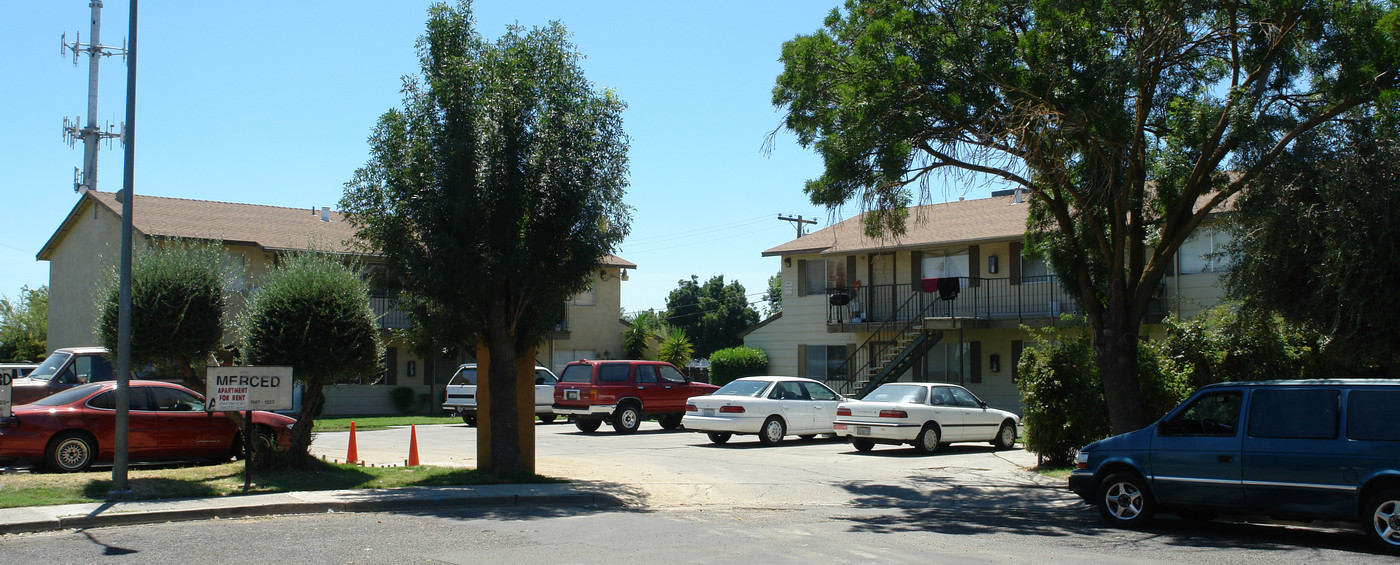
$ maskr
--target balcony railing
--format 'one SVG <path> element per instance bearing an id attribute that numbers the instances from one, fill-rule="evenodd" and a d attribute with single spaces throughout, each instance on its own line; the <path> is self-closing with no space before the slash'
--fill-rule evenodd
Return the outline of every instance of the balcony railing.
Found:
<path id="1" fill-rule="evenodd" d="M 379 329 L 406 329 L 410 327 L 406 312 L 398 307 L 397 300 L 393 298 L 371 296 L 370 301 Z"/>
<path id="2" fill-rule="evenodd" d="M 937 301 L 938 292 L 923 292 L 922 285 L 901 284 L 877 285 L 827 290 L 832 297 L 828 301 L 828 323 L 874 323 L 911 318 L 924 311 L 924 316 L 934 318 L 958 318 L 988 320 L 1019 320 L 1056 318 L 1065 313 L 1080 315 L 1082 311 L 1075 297 L 1064 291 L 1057 277 L 1051 276 L 1020 277 L 1020 284 L 1012 284 L 1009 278 L 981 278 L 959 277 L 957 298 Z M 1149 316 L 1165 315 L 1166 309 L 1159 290 L 1158 298 L 1149 308 Z M 925 310 L 933 302 L 941 303 Z"/>

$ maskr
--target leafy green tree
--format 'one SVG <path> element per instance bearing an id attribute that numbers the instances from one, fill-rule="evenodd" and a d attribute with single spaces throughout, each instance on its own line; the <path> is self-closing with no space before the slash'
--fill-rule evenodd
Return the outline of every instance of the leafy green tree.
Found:
<path id="1" fill-rule="evenodd" d="M 780 272 L 770 277 L 768 281 L 768 289 L 765 298 L 767 303 L 765 315 L 771 316 L 782 311 L 782 277 Z"/>
<path id="2" fill-rule="evenodd" d="M 18 297 L 13 301 L 7 297 L 0 297 L 0 361 L 34 361 L 43 358 L 47 352 L 47 329 L 48 287 L 45 285 L 33 290 L 27 286 L 22 287 Z"/>
<path id="3" fill-rule="evenodd" d="M 1228 275 L 1228 291 L 1258 318 L 1277 312 L 1290 323 L 1316 329 L 1327 337 L 1327 349 L 1332 358 L 1345 361 L 1349 373 L 1394 375 L 1400 368 L 1400 348 L 1392 321 L 1400 317 L 1400 238 L 1400 196 L 1394 188 L 1400 184 L 1400 143 L 1394 126 L 1374 116 L 1359 115 L 1332 127 L 1320 128 L 1300 138 L 1245 195 L 1237 219 L 1240 225 L 1230 250 L 1236 259 Z"/>
<path id="4" fill-rule="evenodd" d="M 684 329 L 679 327 L 667 327 L 663 329 L 664 337 L 657 347 L 656 360 L 668 362 L 682 368 L 689 364 L 693 357 L 694 348 Z"/>
<path id="5" fill-rule="evenodd" d="M 626 320 L 628 325 L 623 331 L 623 359 L 647 359 L 649 354 L 655 343 L 660 341 L 662 337 L 660 332 L 661 324 L 660 317 L 652 310 L 640 312 Z"/>
<path id="6" fill-rule="evenodd" d="M 684 280 L 678 281 L 679 287 L 667 296 L 665 320 L 668 325 L 686 330 L 686 334 L 693 337 L 696 355 L 702 358 L 719 349 L 742 345 L 741 332 L 759 321 L 758 313 L 750 306 L 744 287 L 736 281 L 725 284 L 723 275 L 716 275 L 702 285 L 694 274 L 689 281 Z"/>
<path id="7" fill-rule="evenodd" d="M 172 364 L 186 386 L 201 393 L 206 389 L 202 368 L 222 345 L 226 329 L 226 305 L 224 293 L 227 276 L 225 265 L 226 256 L 221 243 L 180 240 L 157 241 L 151 248 L 139 247 L 133 255 L 131 270 L 131 312 L 130 359 L 133 367 Z M 118 331 L 120 296 L 119 281 L 114 269 L 101 296 L 96 331 L 99 341 L 114 357 L 118 347 Z"/>
<path id="8" fill-rule="evenodd" d="M 824 29 L 783 44 L 784 69 L 774 89 L 774 104 L 786 109 L 785 125 L 825 159 L 825 172 L 804 187 L 813 202 L 835 208 L 851 200 L 861 204 L 869 233 L 901 233 L 915 192 L 925 200 L 934 175 L 1004 182 L 1029 193 L 1031 250 L 1042 251 L 1088 315 L 1113 431 L 1127 432 L 1148 422 L 1136 367 L 1139 329 L 1179 246 L 1204 219 L 1268 170 L 1299 136 L 1394 89 L 1397 78 L 1396 19 L 1384 1 L 1316 2 L 1065 0 L 945 0 L 850 0 L 826 19 Z"/>
<path id="9" fill-rule="evenodd" d="M 537 345 L 557 321 L 566 300 L 588 287 L 599 260 L 626 237 L 631 215 L 622 200 L 626 185 L 628 141 L 620 123 L 624 104 L 610 91 L 597 91 L 581 72 L 579 55 L 559 22 L 527 31 L 513 25 L 495 42 L 485 41 L 474 28 L 469 1 L 453 7 L 438 3 L 430 8 L 426 34 L 417 42 L 422 76 L 405 79 L 403 107 L 383 114 L 370 140 L 371 157 L 348 184 L 341 205 L 373 251 L 385 259 L 401 290 L 416 297 L 415 318 L 444 321 L 445 341 L 467 344 L 479 333 L 489 351 L 490 465 L 494 476 L 512 476 L 523 470 L 515 397 L 517 360 Z"/>
<path id="10" fill-rule="evenodd" d="M 1164 321 L 1166 338 L 1149 343 L 1163 363 L 1163 370 L 1181 373 L 1183 382 L 1192 390 L 1215 382 L 1295 378 L 1324 378 L 1338 376 L 1339 364 L 1323 351 L 1326 335 L 1291 322 L 1281 314 L 1241 308 L 1238 304 L 1228 303 L 1211 308 L 1190 319 L 1181 320 L 1171 317 Z"/>
<path id="11" fill-rule="evenodd" d="M 304 387 L 297 426 L 293 426 L 287 464 L 297 466 L 311 461 L 309 449 L 313 424 L 325 385 L 345 381 L 360 381 L 378 373 L 382 349 L 366 282 L 333 256 L 308 252 L 288 254 L 276 269 L 266 275 L 259 290 L 251 298 L 240 327 L 243 361 L 249 365 L 291 366 L 295 380 Z"/>

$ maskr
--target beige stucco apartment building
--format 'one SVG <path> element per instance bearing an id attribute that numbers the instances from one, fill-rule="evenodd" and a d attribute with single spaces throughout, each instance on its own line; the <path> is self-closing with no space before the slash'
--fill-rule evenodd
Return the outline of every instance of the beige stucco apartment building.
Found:
<path id="1" fill-rule="evenodd" d="M 1062 324 L 1060 314 L 1079 312 L 1074 297 L 1066 294 L 1043 260 L 1021 257 L 1029 205 L 1009 190 L 986 198 L 911 207 L 907 233 L 898 238 L 876 239 L 864 236 L 861 215 L 764 251 L 762 255 L 781 258 L 782 311 L 746 332 L 744 344 L 764 350 L 770 360 L 769 373 L 823 378 L 848 395 L 885 371 L 899 380 L 961 383 L 995 407 L 1019 409 L 1019 395 L 1014 384 L 1016 360 L 1032 338 L 1022 325 L 1034 328 Z M 1226 232 L 1202 227 L 1180 250 L 1173 271 L 1160 288 L 1148 321 L 1157 323 L 1168 313 L 1188 318 L 1215 304 L 1223 294 L 1218 276 L 1225 268 L 1214 254 L 1225 242 Z"/>
<path id="2" fill-rule="evenodd" d="M 158 238 L 176 238 L 221 241 L 227 252 L 232 274 L 227 286 L 230 310 L 236 315 L 280 254 L 306 249 L 356 256 L 354 229 L 339 212 L 324 208 L 293 208 L 139 195 L 133 201 L 134 242 L 138 246 L 148 246 Z M 119 261 L 121 206 L 115 193 L 85 191 L 36 257 L 50 264 L 48 327 L 48 349 L 94 345 L 98 290 Z M 388 294 L 372 287 L 370 300 L 387 346 L 384 375 L 372 383 L 328 386 L 325 415 L 390 413 L 395 410 L 388 391 L 399 386 L 409 386 L 419 393 L 418 411 L 438 412 L 444 386 L 459 363 L 471 361 L 467 358 L 422 358 L 391 339 L 391 329 L 408 327 L 408 321 Z M 568 361 L 613 355 L 621 351 L 621 283 L 637 265 L 610 255 L 601 258 L 592 289 L 576 296 L 567 304 L 565 318 L 540 346 L 537 362 L 558 371 Z M 373 266 L 374 257 L 363 257 L 366 263 Z"/>

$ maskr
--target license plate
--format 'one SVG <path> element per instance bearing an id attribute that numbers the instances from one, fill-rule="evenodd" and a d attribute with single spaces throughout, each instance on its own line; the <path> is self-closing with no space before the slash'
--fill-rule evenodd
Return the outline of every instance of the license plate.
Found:
<path id="1" fill-rule="evenodd" d="M 564 390 L 564 398 L 567 400 L 580 400 L 580 391 L 576 390 Z"/>
<path id="2" fill-rule="evenodd" d="M 868 426 L 856 426 L 856 435 L 870 435 L 872 429 Z"/>
<path id="3" fill-rule="evenodd" d="M 714 416 L 715 412 L 715 409 L 711 408 L 704 408 L 703 411 L 703 415 L 706 416 Z"/>

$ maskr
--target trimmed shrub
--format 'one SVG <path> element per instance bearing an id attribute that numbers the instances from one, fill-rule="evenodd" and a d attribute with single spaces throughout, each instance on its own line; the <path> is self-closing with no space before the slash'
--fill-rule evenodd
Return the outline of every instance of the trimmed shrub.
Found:
<path id="1" fill-rule="evenodd" d="M 740 377 L 762 375 L 767 371 L 768 361 L 766 353 L 762 350 L 745 346 L 740 346 L 714 351 L 709 358 L 711 370 L 711 383 L 722 386 Z"/>
<path id="2" fill-rule="evenodd" d="M 390 391 L 390 397 L 397 410 L 401 413 L 408 414 L 411 410 L 415 400 L 415 391 L 409 387 L 400 386 L 395 388 Z"/>
<path id="3" fill-rule="evenodd" d="M 1041 338 L 1039 347 L 1026 349 L 1020 358 L 1017 384 L 1024 408 L 1025 444 L 1027 450 L 1037 454 L 1042 465 L 1062 466 L 1071 464 L 1079 448 L 1108 435 L 1110 428 L 1107 408 L 1087 331 L 1078 336 L 1052 341 Z"/>

